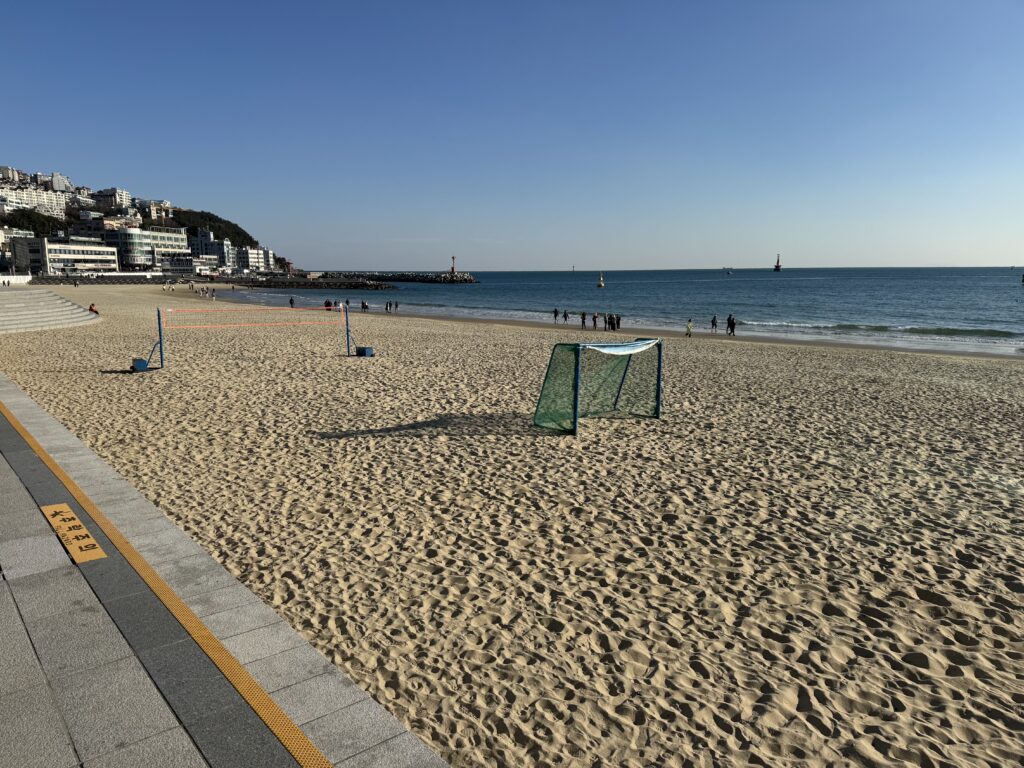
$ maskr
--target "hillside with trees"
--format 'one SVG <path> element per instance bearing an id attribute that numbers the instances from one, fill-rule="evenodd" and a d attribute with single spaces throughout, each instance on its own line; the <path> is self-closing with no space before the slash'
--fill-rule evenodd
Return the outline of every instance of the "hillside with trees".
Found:
<path id="1" fill-rule="evenodd" d="M 28 209 L 19 209 L 4 215 L 0 215 L 0 225 L 26 230 L 30 230 L 38 237 L 48 237 L 58 232 L 67 231 L 68 225 L 64 220 L 56 218 Z"/>
<path id="2" fill-rule="evenodd" d="M 173 221 L 161 222 L 161 226 L 173 226 L 186 227 L 191 235 L 197 234 L 199 228 L 210 230 L 217 240 L 230 239 L 233 246 L 255 246 L 259 243 L 245 230 L 238 225 L 209 212 L 183 209 L 177 209 L 174 213 Z"/>

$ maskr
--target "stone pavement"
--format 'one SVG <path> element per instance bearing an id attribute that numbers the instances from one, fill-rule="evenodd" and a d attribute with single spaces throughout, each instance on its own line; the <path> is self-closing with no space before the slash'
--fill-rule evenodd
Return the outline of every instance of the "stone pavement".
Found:
<path id="1" fill-rule="evenodd" d="M 126 767 L 339 766 L 346 768 L 442 768 L 447 764 L 343 674 L 124 480 L 6 378 L 0 375 L 0 628 L 0 768 Z"/>

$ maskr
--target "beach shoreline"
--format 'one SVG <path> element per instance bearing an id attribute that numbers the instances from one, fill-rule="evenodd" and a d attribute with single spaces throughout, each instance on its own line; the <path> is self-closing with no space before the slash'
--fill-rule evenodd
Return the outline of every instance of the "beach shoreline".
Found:
<path id="1" fill-rule="evenodd" d="M 694 337 L 732 343 L 742 342 L 873 351 L 886 351 L 903 353 L 1019 361 L 1024 361 L 1024 348 L 1014 353 L 1000 353 L 972 350 L 934 349 L 883 343 L 863 343 L 838 340 L 811 338 L 783 338 L 763 334 L 740 332 L 739 336 L 727 337 L 724 329 L 717 334 L 696 326 L 693 333 Z M 529 328 L 565 329 L 582 332 L 582 327 L 574 326 L 572 314 L 568 324 L 508 318 L 470 317 L 455 315 L 432 314 L 405 310 L 388 314 L 377 308 L 366 314 L 383 315 L 397 319 L 406 318 L 431 321 L 447 321 L 463 323 Z M 628 325 L 617 332 L 587 329 L 588 333 L 612 334 L 615 339 L 660 337 L 669 338 L 685 338 L 686 330 L 646 327 L 632 327 Z M 225 292 L 222 298 L 233 303 L 261 306 L 260 303 L 232 297 L 230 292 Z M 354 320 L 363 313 L 350 307 L 350 314 Z"/>
<path id="2" fill-rule="evenodd" d="M 122 376 L 132 358 L 156 341 L 155 309 L 228 308 L 183 289 L 83 286 L 51 289 L 83 306 L 96 303 L 102 323 L 0 338 L 0 368 L 344 671 L 455 766 L 761 764 L 1008 764 L 1024 752 L 1019 684 L 1024 668 L 1016 638 L 1024 635 L 1024 485 L 1017 465 L 1024 452 L 1024 367 L 1014 358 L 783 342 L 666 334 L 662 419 L 586 419 L 577 438 L 540 430 L 530 422 L 553 342 L 632 339 L 641 329 L 609 333 L 558 325 L 353 313 L 357 342 L 375 348 L 376 358 L 345 358 L 338 326 L 170 329 L 166 369 Z"/>

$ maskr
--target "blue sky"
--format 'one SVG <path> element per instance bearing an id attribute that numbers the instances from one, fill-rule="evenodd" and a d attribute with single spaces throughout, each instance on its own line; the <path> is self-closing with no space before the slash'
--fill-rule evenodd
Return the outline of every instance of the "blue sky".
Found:
<path id="1" fill-rule="evenodd" d="M 444 269 L 452 252 L 464 269 L 674 268 L 766 265 L 781 251 L 786 266 L 993 265 L 1024 263 L 1024 3 L 1018 0 L 831 2 L 523 2 L 223 3 L 154 5 L 10 4 L 3 11 L 0 165 L 66 173 L 78 184 L 125 187 L 133 194 L 220 213 L 304 267 Z"/>

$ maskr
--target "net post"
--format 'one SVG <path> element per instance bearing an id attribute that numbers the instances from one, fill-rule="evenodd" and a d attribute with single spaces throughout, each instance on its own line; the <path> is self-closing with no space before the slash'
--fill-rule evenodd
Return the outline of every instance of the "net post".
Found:
<path id="1" fill-rule="evenodd" d="M 655 418 L 660 418 L 662 409 L 662 386 L 663 364 L 663 341 L 659 340 L 657 346 L 658 353 L 657 364 L 656 395 L 656 403 Z"/>
<path id="2" fill-rule="evenodd" d="M 157 314 L 158 340 L 160 355 L 160 368 L 163 369 L 165 361 L 164 354 L 164 350 L 163 329 L 161 312 L 158 307 L 156 311 Z"/>
<path id="3" fill-rule="evenodd" d="M 350 322 L 348 309 L 347 305 L 341 305 L 344 316 L 346 352 L 346 356 L 351 356 L 351 345 Z"/>
<path id="4" fill-rule="evenodd" d="M 613 405 L 613 410 L 617 411 L 622 389 L 633 358 L 633 354 L 630 354 L 627 359 L 626 367 L 622 375 Z"/>
<path id="5" fill-rule="evenodd" d="M 573 425 L 572 434 L 577 436 L 578 432 L 580 391 L 581 356 L 582 352 L 581 347 L 578 343 L 575 347 L 575 361 L 574 384 L 573 417 Z"/>

